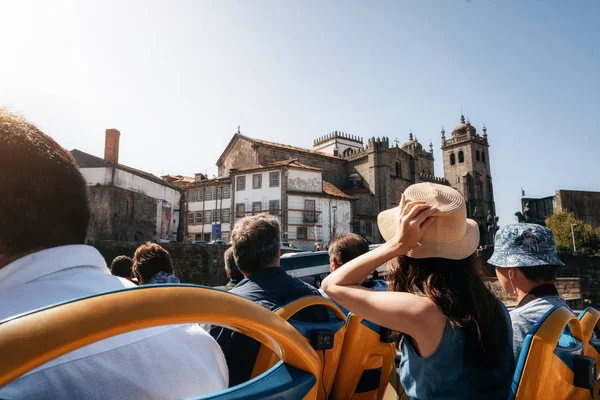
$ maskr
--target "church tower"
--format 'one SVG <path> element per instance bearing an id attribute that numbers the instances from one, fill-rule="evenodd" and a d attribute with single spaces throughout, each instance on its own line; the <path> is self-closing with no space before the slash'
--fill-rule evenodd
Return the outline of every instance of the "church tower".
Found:
<path id="1" fill-rule="evenodd" d="M 494 227 L 490 229 L 490 225 L 494 226 L 494 219 L 496 215 L 489 156 L 489 146 L 486 125 L 482 128 L 483 136 L 479 135 L 475 127 L 461 115 L 460 122 L 453 130 L 450 137 L 446 138 L 444 129 L 442 127 L 442 145 L 444 172 L 444 176 L 451 186 L 461 192 L 466 200 L 467 216 L 477 222 L 480 228 L 480 246 L 493 245 Z"/>

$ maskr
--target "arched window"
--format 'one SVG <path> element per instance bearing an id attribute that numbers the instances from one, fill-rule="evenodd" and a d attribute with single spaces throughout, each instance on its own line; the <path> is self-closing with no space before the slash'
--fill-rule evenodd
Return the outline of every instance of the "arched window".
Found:
<path id="1" fill-rule="evenodd" d="M 459 162 L 459 163 L 463 163 L 464 161 L 464 154 L 462 150 L 461 151 L 460 150 L 458 154 Z"/>
<path id="2" fill-rule="evenodd" d="M 344 150 L 343 155 L 344 156 L 349 156 L 353 154 L 353 150 L 352 148 L 348 148 Z"/>
<path id="3" fill-rule="evenodd" d="M 481 154 L 482 162 L 486 163 L 484 162 L 486 162 L 486 157 L 485 152 L 482 152 Z"/>
<path id="4" fill-rule="evenodd" d="M 480 161 L 480 153 L 478 149 L 476 152 L 476 160 L 479 161 Z"/>
<path id="5" fill-rule="evenodd" d="M 450 165 L 455 165 L 456 161 L 456 158 L 454 153 L 451 153 L 450 156 Z"/>
<path id="6" fill-rule="evenodd" d="M 395 164 L 395 176 L 397 177 L 401 177 L 402 175 L 401 167 L 401 163 L 397 161 Z"/>

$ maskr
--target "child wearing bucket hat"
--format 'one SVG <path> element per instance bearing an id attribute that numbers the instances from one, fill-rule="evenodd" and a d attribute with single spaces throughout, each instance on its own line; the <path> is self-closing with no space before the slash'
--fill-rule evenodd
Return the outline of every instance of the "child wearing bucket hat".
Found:
<path id="1" fill-rule="evenodd" d="M 450 187 L 428 183 L 411 185 L 404 193 L 400 206 L 380 213 L 378 217 L 378 226 L 386 243 L 346 264 L 329 275 L 322 283 L 323 290 L 337 303 L 363 318 L 400 333 L 400 378 L 407 395 L 412 399 L 506 399 L 514 369 L 509 315 L 505 307 L 488 289 L 481 278 L 483 268 L 474 254 L 479 244 L 479 229 L 475 222 L 466 218 L 466 205 L 462 195 Z M 384 262 L 388 262 L 389 292 L 377 292 L 364 289 L 360 285 L 371 272 Z"/>
<path id="2" fill-rule="evenodd" d="M 517 296 L 517 307 L 510 312 L 513 331 L 513 348 L 515 359 L 518 359 L 523 341 L 529 330 L 554 306 L 567 306 L 565 301 L 560 297 L 554 284 L 556 277 L 556 268 L 564 265 L 557 255 L 553 233 L 550 229 L 534 224 L 523 223 L 506 226 L 497 232 L 494 252 L 488 263 L 496 267 L 496 274 L 501 285 L 506 292 Z"/>

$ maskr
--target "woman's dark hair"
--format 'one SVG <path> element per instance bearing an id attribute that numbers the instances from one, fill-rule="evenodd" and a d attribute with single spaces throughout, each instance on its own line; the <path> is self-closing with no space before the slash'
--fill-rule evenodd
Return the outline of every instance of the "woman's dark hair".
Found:
<path id="1" fill-rule="evenodd" d="M 438 258 L 415 259 L 404 256 L 388 261 L 389 290 L 413 293 L 422 293 L 434 302 L 438 308 L 448 319 L 451 326 L 455 328 L 462 328 L 465 334 L 464 360 L 474 366 L 484 368 L 496 368 L 501 366 L 508 348 L 509 336 L 508 321 L 500 302 L 489 290 L 483 281 L 484 269 L 477 257 L 473 255 L 465 259 L 455 260 Z"/>

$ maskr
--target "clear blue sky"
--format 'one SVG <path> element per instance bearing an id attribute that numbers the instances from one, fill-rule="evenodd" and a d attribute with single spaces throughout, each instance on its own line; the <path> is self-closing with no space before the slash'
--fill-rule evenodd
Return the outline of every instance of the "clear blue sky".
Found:
<path id="1" fill-rule="evenodd" d="M 102 157 L 105 128 L 117 128 L 122 132 L 120 162 L 156 174 L 173 173 L 216 172 L 215 162 L 239 124 L 244 135 L 311 148 L 313 139 L 336 129 L 364 137 L 385 136 L 405 142 L 410 128 L 424 144 L 435 143 L 436 175 L 442 175 L 440 132 L 442 124 L 448 132 L 458 123 L 461 109 L 478 129 L 487 124 L 497 208 L 503 224 L 514 221 L 513 215 L 520 207 L 520 187 L 530 196 L 551 196 L 556 189 L 600 190 L 600 1 L 510 1 L 506 0 L 368 1 L 64 1 L 40 2 L 0 0 L 0 105 L 28 117 L 67 149 L 77 148 Z"/>

